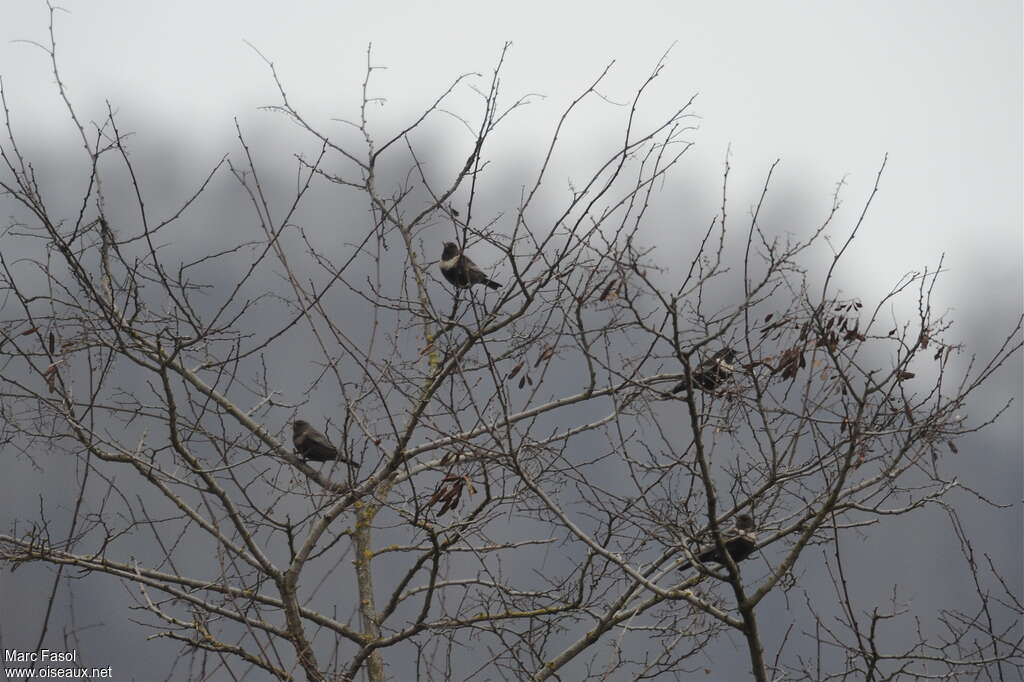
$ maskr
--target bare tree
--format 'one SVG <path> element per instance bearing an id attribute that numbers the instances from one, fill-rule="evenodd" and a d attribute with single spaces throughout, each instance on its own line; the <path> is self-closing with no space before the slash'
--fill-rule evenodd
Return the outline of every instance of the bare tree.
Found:
<path id="1" fill-rule="evenodd" d="M 690 146 L 691 101 L 645 128 L 637 115 L 663 67 L 659 64 L 624 107 L 621 136 L 605 142 L 607 158 L 550 205 L 552 163 L 583 102 L 600 99 L 607 68 L 574 99 L 548 133 L 538 169 L 510 214 L 483 215 L 478 196 L 493 179 L 488 144 L 531 97 L 504 101 L 498 86 L 506 48 L 489 78 L 461 75 L 424 112 L 387 136 L 374 131 L 371 53 L 357 116 L 342 133 L 325 132 L 295 109 L 268 60 L 281 100 L 271 107 L 312 136 L 319 152 L 300 156 L 293 196 L 277 204 L 241 128 L 238 153 L 220 161 L 170 216 L 155 216 L 114 111 L 97 124 L 83 124 L 60 79 L 51 28 L 53 71 L 88 161 L 86 188 L 72 214 L 59 214 L 19 142 L 16 112 L 7 112 L 1 188 L 27 215 L 3 232 L 0 359 L 4 452 L 47 468 L 55 458 L 79 462 L 75 503 L 24 513 L 0 539 L 0 557 L 10 568 L 36 563 L 116 577 L 132 587 L 150 635 L 179 641 L 193 678 L 258 669 L 277 679 L 676 679 L 713 666 L 707 653 L 731 633 L 742 639 L 753 679 L 1019 679 L 1023 672 L 1020 601 L 959 525 L 960 504 L 995 504 L 942 472 L 960 436 L 988 425 L 998 414 L 973 414 L 970 398 L 1021 346 L 1021 321 L 1009 323 L 999 349 L 980 361 L 949 337 L 951 321 L 930 306 L 942 266 L 908 274 L 878 301 L 841 292 L 834 273 L 868 213 L 874 191 L 853 226 L 835 227 L 840 192 L 819 225 L 774 235 L 759 222 L 775 165 L 750 216 L 738 226 L 725 214 L 729 167 L 723 175 L 722 206 L 683 255 L 655 250 L 661 229 L 648 212 Z M 939 622 L 921 622 L 895 593 L 891 604 L 862 604 L 847 572 L 846 539 L 929 507 L 944 510 L 961 545 L 977 611 L 946 611 Z M 192 205 L 226 172 L 248 196 L 253 233 L 227 247 L 186 261 L 172 247 Z M 799 630 L 764 639 L 761 612 L 768 596 L 797 597 L 806 560 L 832 580 L 834 593 L 817 593 Z M 433 120 L 452 116 L 464 127 L 461 165 L 449 174 L 420 151 Z M 368 212 L 319 226 L 300 210 L 315 187 L 362 196 Z M 455 289 L 437 268 L 444 242 L 456 242 L 501 289 Z M 288 443 L 292 422 L 301 417 L 318 426 L 338 457 L 309 462 Z M 446 103 L 469 87 L 480 99 L 475 113 L 454 114 Z M 732 551 L 740 514 L 753 519 L 750 551 Z M 133 206 L 110 206 L 114 182 L 129 184 Z M 818 253 L 829 233 L 846 234 L 823 267 Z M 887 621 L 900 622 L 911 644 L 880 636 Z M 147 542 L 145 555 L 124 548 Z"/>

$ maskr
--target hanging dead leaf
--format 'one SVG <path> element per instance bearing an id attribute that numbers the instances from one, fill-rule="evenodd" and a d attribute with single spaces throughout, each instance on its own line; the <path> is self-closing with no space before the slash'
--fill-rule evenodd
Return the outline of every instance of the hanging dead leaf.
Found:
<path id="1" fill-rule="evenodd" d="M 56 389 L 56 379 L 58 375 L 57 370 L 60 362 L 51 364 L 44 372 L 44 376 L 48 387 L 48 393 L 54 393 Z"/>
<path id="2" fill-rule="evenodd" d="M 606 286 L 603 291 L 598 300 L 603 302 L 611 296 L 614 298 L 613 293 L 613 288 L 618 282 L 618 278 L 612 278 Z"/>
<path id="3" fill-rule="evenodd" d="M 447 487 L 443 485 L 439 485 L 428 501 L 426 506 L 429 508 L 438 501 L 444 497 L 448 495 L 448 491 Z"/>
<path id="4" fill-rule="evenodd" d="M 784 351 L 773 371 L 773 375 L 781 373 L 783 379 L 793 379 L 800 368 L 806 366 L 806 361 L 802 350 L 799 346 Z"/>
<path id="5" fill-rule="evenodd" d="M 534 367 L 536 368 L 545 361 L 550 359 L 554 355 L 555 351 L 555 346 L 548 346 L 540 355 L 535 363 Z"/>

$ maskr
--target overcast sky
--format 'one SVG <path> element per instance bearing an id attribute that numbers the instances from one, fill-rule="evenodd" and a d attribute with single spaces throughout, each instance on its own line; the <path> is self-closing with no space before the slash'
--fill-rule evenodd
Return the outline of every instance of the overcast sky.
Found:
<path id="1" fill-rule="evenodd" d="M 803 196 L 825 203 L 837 179 L 848 178 L 848 202 L 863 197 L 885 152 L 891 157 L 869 230 L 854 257 L 885 282 L 946 252 L 953 278 L 983 279 L 991 288 L 1010 277 L 1019 303 L 1021 238 L 1021 2 L 962 3 L 906 2 L 636 3 L 628 15 L 619 3 L 244 2 L 67 0 L 56 24 L 62 74 L 76 105 L 99 117 L 108 98 L 139 138 L 172 135 L 205 151 L 229 151 L 235 115 L 248 129 L 285 124 L 255 107 L 277 102 L 269 72 L 246 41 L 274 61 L 292 98 L 315 122 L 354 115 L 370 42 L 378 66 L 374 94 L 389 100 L 383 116 L 400 117 L 431 100 L 456 74 L 491 70 L 504 40 L 514 41 L 502 82 L 506 96 L 530 92 L 546 95 L 501 142 L 514 151 L 536 124 L 551 126 L 559 109 L 612 60 L 617 61 L 604 92 L 613 100 L 624 101 L 667 49 L 667 69 L 646 110 L 653 116 L 695 93 L 700 122 L 695 152 L 688 164 L 712 191 L 730 143 L 737 200 L 749 204 L 741 189 L 760 178 L 771 161 L 781 157 L 780 182 L 798 185 Z M 70 133 L 43 52 L 16 40 L 46 40 L 47 11 L 41 0 L 5 0 L 0 16 L 0 66 L 12 111 L 23 129 L 48 137 Z M 595 120 L 592 134 L 612 133 Z"/>
<path id="2" fill-rule="evenodd" d="M 682 166 L 711 218 L 720 200 L 722 160 L 731 148 L 733 215 L 745 215 L 771 162 L 783 159 L 776 179 L 782 193 L 806 203 L 812 215 L 825 216 L 836 183 L 844 177 L 849 208 L 862 205 L 885 153 L 889 159 L 882 186 L 842 277 L 860 282 L 859 296 L 880 295 L 906 271 L 934 265 L 944 252 L 949 275 L 936 290 L 937 304 L 966 326 L 965 334 L 984 347 L 984 329 L 1006 333 L 1022 301 L 1022 23 L 1020 2 L 652 2 L 589 2 L 429 2 L 65 0 L 55 28 L 62 81 L 84 118 L 103 118 L 106 99 L 119 111 L 119 125 L 135 132 L 138 145 L 175 143 L 175 163 L 207 168 L 224 153 L 235 151 L 234 118 L 249 132 L 283 136 L 287 122 L 257 107 L 279 102 L 269 70 L 250 44 L 274 62 L 294 104 L 320 125 L 356 116 L 370 42 L 378 67 L 370 94 L 388 99 L 377 115 L 383 128 L 430 103 L 459 73 L 491 71 L 506 39 L 513 42 L 501 84 L 507 100 L 530 92 L 545 96 L 522 113 L 490 150 L 492 158 L 536 157 L 563 107 L 614 60 L 602 93 L 614 102 L 625 102 L 666 52 L 666 68 L 643 113 L 654 120 L 694 96 L 699 128 L 687 136 L 697 144 Z M 75 144 L 45 53 L 24 41 L 47 42 L 47 10 L 43 0 L 2 0 L 0 7 L 0 73 L 16 129 L 55 154 Z M 1000 501 L 1020 501 L 1020 403 L 997 430 L 1010 489 Z M 621 133 L 607 108 L 580 122 L 567 143 L 584 157 L 596 139 Z M 1022 395 L 1019 357 L 1010 374 L 993 382 L 992 400 Z"/>

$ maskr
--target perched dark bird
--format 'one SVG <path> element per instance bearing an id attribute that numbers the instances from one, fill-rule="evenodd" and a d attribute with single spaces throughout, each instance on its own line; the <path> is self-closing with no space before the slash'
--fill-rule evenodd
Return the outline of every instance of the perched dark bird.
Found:
<path id="1" fill-rule="evenodd" d="M 306 459 L 320 462 L 338 460 L 350 463 L 348 459 L 340 456 L 338 451 L 323 434 L 314 428 L 306 421 L 298 419 L 293 422 L 293 443 L 296 451 Z"/>
<path id="2" fill-rule="evenodd" d="M 752 516 L 744 513 L 736 516 L 734 528 L 722 532 L 722 541 L 728 553 L 736 563 L 742 561 L 751 555 L 755 549 L 757 540 Z M 720 564 L 725 564 L 724 560 L 716 544 L 710 544 L 700 549 L 696 554 L 702 563 L 714 562 Z M 680 566 L 678 570 L 686 570 L 693 566 L 693 562 L 687 561 Z"/>
<path id="3" fill-rule="evenodd" d="M 733 349 L 727 347 L 718 351 L 700 363 L 691 373 L 691 378 L 693 385 L 702 390 L 710 392 L 715 390 L 730 378 L 735 369 L 736 353 Z M 688 384 L 685 378 L 671 390 L 673 394 L 681 392 L 688 388 Z"/>
<path id="4" fill-rule="evenodd" d="M 460 252 L 458 245 L 452 242 L 444 242 L 442 257 L 440 264 L 442 274 L 448 282 L 458 288 L 468 288 L 476 284 L 483 284 L 492 289 L 499 289 L 502 285 L 488 278 L 471 259 Z"/>

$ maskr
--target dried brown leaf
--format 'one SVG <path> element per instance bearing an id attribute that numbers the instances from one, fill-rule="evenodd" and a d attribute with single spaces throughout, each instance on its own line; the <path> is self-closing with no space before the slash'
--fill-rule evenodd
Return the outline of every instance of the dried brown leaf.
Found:
<path id="1" fill-rule="evenodd" d="M 800 368 L 806 366 L 806 361 L 801 347 L 794 347 L 783 352 L 779 360 L 772 373 L 777 374 L 781 373 L 783 379 L 793 379 Z"/>
<path id="2" fill-rule="evenodd" d="M 444 496 L 448 493 L 447 487 L 442 485 L 436 490 L 428 501 L 426 505 L 428 508 L 432 506 Z"/>
<path id="3" fill-rule="evenodd" d="M 612 278 L 606 286 L 603 291 L 598 300 L 600 301 L 604 301 L 609 298 L 612 293 L 613 288 L 618 282 L 618 278 Z"/>

